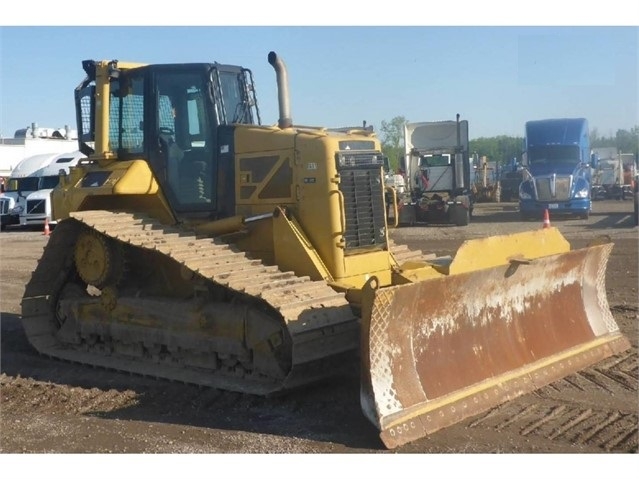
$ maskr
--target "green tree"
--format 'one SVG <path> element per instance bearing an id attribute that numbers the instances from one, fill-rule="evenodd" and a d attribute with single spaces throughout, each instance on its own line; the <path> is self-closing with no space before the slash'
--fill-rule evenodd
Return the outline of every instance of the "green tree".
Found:
<path id="1" fill-rule="evenodd" d="M 614 136 L 607 137 L 599 136 L 597 128 L 592 128 L 590 132 L 590 142 L 592 148 L 609 147 L 615 147 L 620 151 L 624 153 L 634 153 L 635 155 L 639 155 L 639 126 L 635 126 L 629 130 L 619 129 Z"/>
<path id="2" fill-rule="evenodd" d="M 382 151 L 389 159 L 391 169 L 397 170 L 399 163 L 399 158 L 403 157 L 404 153 L 404 125 L 409 121 L 403 116 L 397 116 L 388 122 L 384 120 L 381 124 L 380 131 L 380 138 L 382 145 Z"/>
<path id="3" fill-rule="evenodd" d="M 503 166 L 509 164 L 512 158 L 520 159 L 523 148 L 523 138 L 503 135 L 494 137 L 482 137 L 475 139 L 469 141 L 469 149 L 471 154 L 476 153 L 478 157 L 486 156 L 489 161 L 494 161 Z"/>
<path id="4" fill-rule="evenodd" d="M 635 155 L 639 155 L 639 126 L 636 126 L 629 131 L 625 130 L 617 130 L 615 139 L 617 148 L 622 152 L 625 153 L 634 153 Z"/>

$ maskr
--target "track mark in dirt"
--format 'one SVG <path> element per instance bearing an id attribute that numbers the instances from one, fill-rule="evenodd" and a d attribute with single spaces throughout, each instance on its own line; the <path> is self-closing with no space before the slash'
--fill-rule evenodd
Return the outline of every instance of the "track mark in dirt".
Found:
<path id="1" fill-rule="evenodd" d="M 549 422 L 562 415 L 567 408 L 564 404 L 560 406 L 554 407 L 546 414 L 542 417 L 524 428 L 520 431 L 521 435 L 526 436 L 538 429 L 545 424 Z"/>
<path id="2" fill-rule="evenodd" d="M 581 391 L 584 391 L 584 388 L 577 383 L 579 382 L 575 381 L 572 377 L 565 377 L 567 378 L 563 378 L 560 382 L 565 382 L 569 384 L 571 386 Z M 561 391 L 560 387 L 556 386 L 555 387 L 553 383 L 551 386 L 554 386 L 555 391 Z"/>
<path id="3" fill-rule="evenodd" d="M 516 431 L 523 436 L 543 437 L 550 440 L 559 441 L 575 444 L 587 444 L 595 446 L 609 452 L 636 452 L 638 445 L 637 438 L 638 434 L 637 425 L 639 419 L 637 414 L 631 413 L 626 414 L 619 411 L 595 411 L 588 409 L 576 408 L 566 404 L 557 406 L 529 405 L 512 414 L 512 406 L 507 404 L 499 408 L 492 410 L 486 415 L 470 424 L 470 427 L 490 428 L 499 431 L 507 429 L 512 431 Z"/>
<path id="4" fill-rule="evenodd" d="M 639 365 L 637 348 L 632 348 L 627 351 L 616 355 L 586 369 L 578 372 L 546 386 L 537 392 L 539 397 L 544 397 L 546 393 L 560 392 L 566 388 L 573 388 L 584 392 L 592 389 L 606 391 L 611 394 L 615 394 L 620 391 L 637 392 L 639 387 L 638 373 Z"/>
<path id="5" fill-rule="evenodd" d="M 602 420 L 597 421 L 596 424 L 581 432 L 574 438 L 574 442 L 580 444 L 584 444 L 605 434 L 606 428 L 614 423 L 622 416 L 619 412 L 615 411 L 615 412 L 608 414 L 603 417 L 600 416 Z"/>
<path id="6" fill-rule="evenodd" d="M 510 418 L 496 426 L 495 429 L 500 430 L 506 427 L 524 417 L 527 417 L 537 409 L 537 404 L 532 405 L 528 406 Z"/>
<path id="7" fill-rule="evenodd" d="M 586 380 L 591 382 L 597 386 L 609 392 L 612 392 L 610 388 L 607 387 L 606 383 L 598 378 L 595 373 L 596 371 L 592 369 L 588 369 L 590 370 L 581 371 L 577 373 L 580 377 Z"/>
<path id="8" fill-rule="evenodd" d="M 548 437 L 550 439 L 554 439 L 558 437 L 562 436 L 568 431 L 582 423 L 593 415 L 593 411 L 590 409 L 581 412 L 577 410 L 575 412 L 579 413 L 567 422 L 563 424 L 553 431 Z"/>
<path id="9" fill-rule="evenodd" d="M 637 452 L 639 418 L 637 412 L 624 406 L 629 401 L 635 401 L 639 382 L 637 377 L 638 361 L 637 347 L 609 358 L 591 367 L 568 376 L 526 396 L 519 401 L 506 403 L 490 410 L 468 424 L 472 428 L 514 432 L 525 437 L 543 438 L 568 444 L 593 446 L 607 452 Z M 592 398 L 587 405 L 581 401 L 585 394 Z"/>
<path id="10" fill-rule="evenodd" d="M 474 420 L 469 423 L 469 427 L 473 428 L 483 423 L 492 417 L 497 415 L 500 409 L 499 407 L 495 407 L 495 408 L 489 410 L 488 412 Z"/>
<path id="11" fill-rule="evenodd" d="M 620 446 L 626 445 L 625 449 L 637 453 L 637 445 L 638 441 L 637 436 L 638 434 L 636 430 L 634 431 L 623 431 L 615 436 L 613 437 L 602 446 L 605 451 L 610 452 L 620 449 Z M 634 444 L 634 447 L 631 446 Z"/>

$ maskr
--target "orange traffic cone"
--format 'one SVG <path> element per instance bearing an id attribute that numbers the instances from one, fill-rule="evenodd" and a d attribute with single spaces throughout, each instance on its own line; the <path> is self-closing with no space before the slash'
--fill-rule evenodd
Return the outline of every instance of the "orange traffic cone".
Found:
<path id="1" fill-rule="evenodd" d="M 51 235 L 50 234 L 49 220 L 47 216 L 45 219 L 43 235 L 47 236 Z"/>
<path id="2" fill-rule="evenodd" d="M 542 228 L 549 228 L 550 226 L 549 212 L 548 209 L 545 209 L 544 211 L 543 224 Z"/>

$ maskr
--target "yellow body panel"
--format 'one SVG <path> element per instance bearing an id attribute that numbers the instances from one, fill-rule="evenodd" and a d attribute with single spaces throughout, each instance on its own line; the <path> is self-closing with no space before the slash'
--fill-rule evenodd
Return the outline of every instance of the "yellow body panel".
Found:
<path id="1" fill-rule="evenodd" d="M 246 217 L 272 211 L 275 206 L 286 207 L 298 223 L 315 255 L 321 258 L 324 266 L 334 280 L 359 288 L 368 279 L 367 275 L 374 274 L 384 278 L 385 286 L 391 282 L 390 268 L 392 261 L 387 250 L 372 249 L 355 255 L 346 255 L 344 249 L 344 225 L 340 218 L 344 218 L 344 201 L 339 190 L 339 176 L 335 163 L 334 152 L 339 150 L 339 141 L 346 138 L 323 129 L 291 128 L 281 130 L 277 128 L 238 126 L 235 131 L 236 171 L 236 201 L 238 214 Z M 263 193 L 285 164 L 291 171 L 289 194 L 265 198 Z M 295 264 L 300 263 L 293 250 L 279 247 L 278 263 Z M 266 174 L 252 171 L 244 166 L 257 159 L 272 162 L 271 168 Z M 375 148 L 381 151 L 381 145 L 376 137 L 370 136 Z M 308 267 L 301 267 L 297 274 L 308 271 Z M 277 233 L 274 229 L 274 243 L 278 243 Z M 318 268 L 312 267 L 321 276 L 325 275 Z M 244 239 L 242 244 L 249 244 L 250 240 Z M 289 254 L 293 257 L 289 259 L 282 257 Z M 250 188 L 250 194 L 242 192 Z M 260 257 L 266 256 L 262 251 Z"/>
<path id="2" fill-rule="evenodd" d="M 52 202 L 53 216 L 57 219 L 68 218 L 71 212 L 89 209 L 114 209 L 118 208 L 136 211 L 146 211 L 164 223 L 174 223 L 171 211 L 147 162 L 142 160 L 120 161 L 111 161 L 101 161 L 99 167 L 92 165 L 83 165 L 72 167 L 69 175 L 63 178 L 58 188 L 54 189 L 52 193 Z M 96 175 L 88 174 L 92 172 Z"/>

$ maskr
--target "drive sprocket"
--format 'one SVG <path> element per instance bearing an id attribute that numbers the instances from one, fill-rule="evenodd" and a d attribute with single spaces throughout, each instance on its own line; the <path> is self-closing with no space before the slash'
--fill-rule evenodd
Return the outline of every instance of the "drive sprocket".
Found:
<path id="1" fill-rule="evenodd" d="M 84 229 L 78 236 L 74 251 L 74 258 L 78 274 L 86 283 L 99 289 L 101 289 L 108 285 L 114 285 L 118 283 L 122 277 L 124 269 L 124 260 L 122 252 L 116 242 L 107 237 L 92 230 Z"/>

